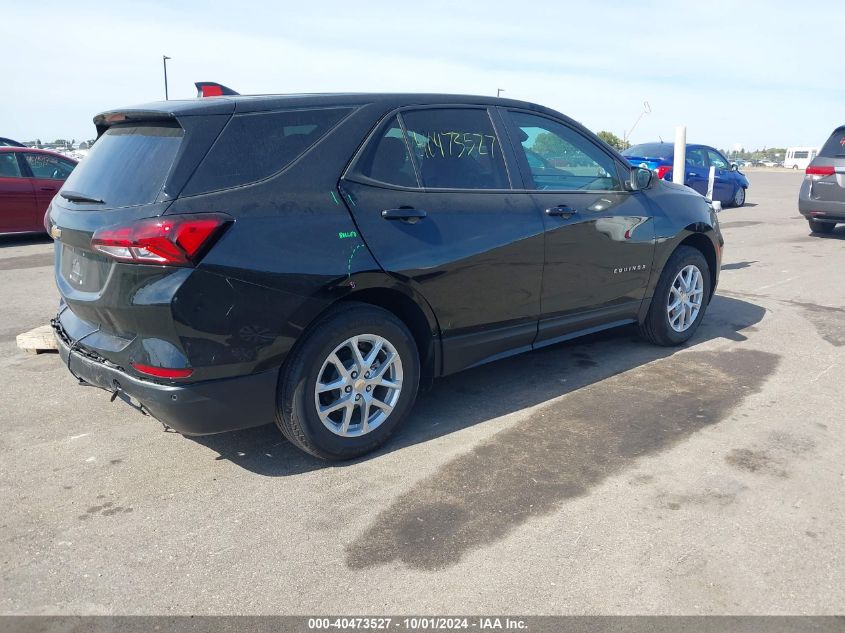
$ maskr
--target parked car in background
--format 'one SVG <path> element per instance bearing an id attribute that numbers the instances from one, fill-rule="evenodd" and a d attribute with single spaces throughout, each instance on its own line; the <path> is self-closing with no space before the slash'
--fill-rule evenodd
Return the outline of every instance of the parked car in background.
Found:
<path id="1" fill-rule="evenodd" d="M 592 133 L 562 114 L 535 104 L 491 97 L 410 94 L 342 94 L 338 95 L 224 96 L 158 103 L 110 111 L 95 118 L 100 138 L 51 204 L 49 219 L 56 249 L 55 278 L 62 298 L 54 324 L 60 355 L 73 375 L 116 396 L 185 434 L 208 434 L 275 422 L 293 445 L 324 459 L 347 459 L 366 453 L 385 441 L 410 411 L 420 385 L 442 375 L 621 324 L 638 324 L 645 339 L 664 346 L 687 342 L 701 322 L 718 280 L 723 242 L 715 212 L 700 195 L 630 164 Z"/>
<path id="2" fill-rule="evenodd" d="M 783 166 L 783 163 L 776 161 L 772 159 L 763 159 L 760 164 L 765 167 L 771 168 Z"/>
<path id="3" fill-rule="evenodd" d="M 707 192 L 710 166 L 716 167 L 713 198 L 726 206 L 742 207 L 745 203 L 749 181 L 740 171 L 727 160 L 721 152 L 710 146 L 703 145 L 687 144 L 686 149 L 685 184 L 704 196 Z M 645 165 L 656 172 L 659 179 L 672 180 L 674 160 L 674 144 L 659 142 L 635 145 L 621 152 L 632 165 Z"/>
<path id="4" fill-rule="evenodd" d="M 27 147 L 23 144 L 8 138 L 0 137 L 0 147 L 22 147 L 20 148 Z"/>
<path id="5" fill-rule="evenodd" d="M 845 126 L 841 126 L 834 131 L 819 152 L 817 157 L 806 167 L 805 178 L 799 191 L 799 212 L 807 218 L 811 231 L 818 233 L 831 233 L 838 223 L 845 223 Z"/>
<path id="6" fill-rule="evenodd" d="M 0 151 L 0 233 L 45 232 L 44 216 L 50 202 L 77 164 L 75 160 L 50 151 L 14 146 L 1 146 Z"/>
<path id="7" fill-rule="evenodd" d="M 783 163 L 785 168 L 794 170 L 805 169 L 818 154 L 820 148 L 814 147 L 791 147 L 787 149 Z"/>

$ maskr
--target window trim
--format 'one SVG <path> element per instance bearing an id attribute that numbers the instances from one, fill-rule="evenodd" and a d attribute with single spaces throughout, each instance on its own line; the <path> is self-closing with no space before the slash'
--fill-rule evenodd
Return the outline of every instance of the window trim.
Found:
<path id="1" fill-rule="evenodd" d="M 519 190 L 514 187 L 514 180 L 509 152 L 509 143 L 504 142 L 506 130 L 498 125 L 496 106 L 464 103 L 442 104 L 406 105 L 392 110 L 381 117 L 354 155 L 348 166 L 341 175 L 341 179 L 372 186 L 399 191 L 443 193 L 511 193 Z M 420 111 L 433 109 L 444 110 L 470 109 L 485 111 L 502 150 L 502 156 L 506 174 L 510 187 L 494 189 L 490 188 L 433 188 L 424 186 L 415 154 L 408 143 L 407 132 L 402 113 L 409 111 Z M 416 188 L 392 184 L 377 180 L 364 175 L 359 168 L 364 153 L 394 115 L 399 120 L 407 150 L 411 158 L 418 184 Z"/>
<path id="2" fill-rule="evenodd" d="M 632 192 L 625 188 L 626 179 L 622 175 L 630 171 L 630 165 L 625 169 L 616 158 L 587 135 L 565 121 L 542 112 L 516 107 L 501 107 L 503 123 L 507 128 L 511 145 L 522 179 L 524 188 L 516 191 L 532 193 L 552 193 L 585 194 L 599 192 L 632 194 Z M 560 189 L 546 190 L 527 186 L 534 183 L 527 160 L 521 144 L 517 142 L 516 129 L 516 123 L 507 115 L 512 112 L 516 112 L 546 119 L 563 126 L 586 140 L 611 161 L 616 167 L 616 174 L 620 188 L 616 189 Z"/>

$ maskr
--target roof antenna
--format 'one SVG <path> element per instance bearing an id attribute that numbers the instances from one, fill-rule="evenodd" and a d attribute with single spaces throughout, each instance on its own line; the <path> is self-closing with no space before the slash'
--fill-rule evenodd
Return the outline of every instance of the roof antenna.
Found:
<path id="1" fill-rule="evenodd" d="M 239 93 L 221 84 L 214 82 L 194 82 L 197 89 L 197 98 L 230 95 L 239 95 Z"/>
<path id="2" fill-rule="evenodd" d="M 664 142 L 662 138 L 663 137 L 659 135 L 658 137 L 659 137 L 661 145 Z"/>

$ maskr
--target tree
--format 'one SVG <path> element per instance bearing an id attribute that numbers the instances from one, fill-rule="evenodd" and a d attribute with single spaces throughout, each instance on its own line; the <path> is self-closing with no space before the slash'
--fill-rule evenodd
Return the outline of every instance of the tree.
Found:
<path id="1" fill-rule="evenodd" d="M 560 137 L 548 132 L 538 134 L 530 150 L 545 156 L 565 156 L 571 149 L 571 145 Z"/>
<path id="2" fill-rule="evenodd" d="M 602 130 L 598 132 L 597 136 L 610 146 L 620 151 L 628 148 L 631 144 L 618 137 L 611 132 Z"/>

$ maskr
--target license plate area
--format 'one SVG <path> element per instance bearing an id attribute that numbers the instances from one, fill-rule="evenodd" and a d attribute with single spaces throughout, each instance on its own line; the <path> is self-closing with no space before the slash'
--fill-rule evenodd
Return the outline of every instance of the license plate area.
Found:
<path id="1" fill-rule="evenodd" d="M 97 292 L 102 289 L 107 279 L 110 268 L 111 262 L 101 255 L 64 244 L 62 244 L 60 268 L 62 278 L 74 289 L 83 292 Z"/>

